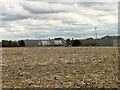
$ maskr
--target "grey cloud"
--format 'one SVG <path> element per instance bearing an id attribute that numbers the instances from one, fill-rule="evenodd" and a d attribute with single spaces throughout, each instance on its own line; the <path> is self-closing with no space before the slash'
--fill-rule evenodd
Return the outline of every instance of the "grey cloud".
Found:
<path id="1" fill-rule="evenodd" d="M 93 6 L 100 5 L 102 7 L 103 6 L 104 8 L 104 5 L 113 5 L 118 3 L 116 2 L 79 2 L 77 3 L 81 6 L 92 7 Z"/>
<path id="2" fill-rule="evenodd" d="M 13 21 L 17 20 L 26 19 L 30 17 L 28 16 L 23 16 L 18 15 L 14 16 L 6 16 L 1 19 L 4 21 Z"/>
<path id="3" fill-rule="evenodd" d="M 95 35 L 94 29 L 93 31 L 89 31 L 90 28 L 94 28 L 96 25 L 98 28 L 98 32 L 99 36 L 110 34 L 109 35 L 117 34 L 117 23 L 114 17 L 116 17 L 114 13 L 114 16 L 113 13 L 116 8 L 116 6 L 113 6 L 111 12 L 109 9 L 110 4 L 105 4 L 107 5 L 106 7 L 104 3 L 61 3 L 37 3 L 30 3 L 30 1 L 26 2 L 23 2 L 19 5 L 14 8 L 20 7 L 22 8 L 20 8 L 12 10 L 12 8 L 7 8 L 5 13 L 3 13 L 3 22 L 5 21 L 4 25 L 7 33 L 5 33 L 3 38 L 20 39 L 26 38 L 30 39 L 37 38 L 35 39 L 54 37 L 60 37 L 58 36 L 67 37 L 79 38 L 84 37 L 90 37 L 88 36 L 94 37 Z M 88 30 L 88 32 L 86 31 L 84 30 Z M 100 6 L 101 4 L 102 6 L 102 7 Z M 111 23 L 114 22 L 116 23 Z"/>
<path id="4" fill-rule="evenodd" d="M 51 3 L 43 3 L 45 2 L 33 3 L 28 2 L 24 3 L 21 3 L 21 4 L 25 10 L 27 10 L 32 13 L 35 14 L 44 14 L 53 13 L 66 12 L 64 8 L 63 10 L 62 6 L 61 8 L 59 4 L 58 5 L 56 4 L 52 5 Z M 57 6 L 58 6 L 58 7 L 57 8 Z"/>
<path id="5" fill-rule="evenodd" d="M 26 19 L 30 17 L 30 13 L 29 13 L 25 10 L 24 10 L 20 4 L 21 3 L 17 3 L 14 5 L 15 4 L 10 4 L 6 5 L 8 4 L 4 5 L 3 4 L 3 9 L 1 19 L 2 17 L 2 21 L 12 21 L 19 20 Z"/>
<path id="6" fill-rule="evenodd" d="M 34 14 L 43 14 L 54 13 L 65 12 L 61 10 L 54 11 L 54 10 L 49 11 L 45 10 L 39 10 L 25 6 L 26 5 L 23 5 L 24 9 L 29 11 L 30 12 Z"/>

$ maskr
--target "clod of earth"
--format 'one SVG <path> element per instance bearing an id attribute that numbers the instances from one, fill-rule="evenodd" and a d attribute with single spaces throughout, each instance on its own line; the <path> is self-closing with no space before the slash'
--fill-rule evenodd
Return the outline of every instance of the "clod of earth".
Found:
<path id="1" fill-rule="evenodd" d="M 5 88 L 14 88 L 12 87 L 21 88 L 33 88 L 37 87 L 42 88 L 117 88 L 119 84 L 118 81 L 118 56 L 119 56 L 117 47 L 30 47 L 32 48 L 27 47 L 21 48 L 23 47 L 19 48 L 3 48 L 2 51 L 2 87 Z"/>

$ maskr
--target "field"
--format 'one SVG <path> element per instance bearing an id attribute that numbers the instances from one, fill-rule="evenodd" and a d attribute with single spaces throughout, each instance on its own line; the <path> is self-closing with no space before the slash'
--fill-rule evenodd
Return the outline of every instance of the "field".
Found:
<path id="1" fill-rule="evenodd" d="M 2 51 L 2 84 L 3 88 L 35 88 L 39 87 L 40 88 L 117 88 L 118 86 L 118 48 L 116 47 L 22 47 L 24 48 L 17 47 L 19 48 L 3 48 Z"/>

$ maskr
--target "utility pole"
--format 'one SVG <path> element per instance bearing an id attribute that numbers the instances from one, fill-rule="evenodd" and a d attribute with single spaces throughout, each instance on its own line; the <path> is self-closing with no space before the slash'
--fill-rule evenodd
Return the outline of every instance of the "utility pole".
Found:
<path id="1" fill-rule="evenodd" d="M 95 28 L 96 40 L 97 38 L 97 27 L 95 27 Z"/>
<path id="2" fill-rule="evenodd" d="M 95 31 L 96 37 L 96 46 L 98 46 L 97 41 L 97 27 L 95 27 Z"/>

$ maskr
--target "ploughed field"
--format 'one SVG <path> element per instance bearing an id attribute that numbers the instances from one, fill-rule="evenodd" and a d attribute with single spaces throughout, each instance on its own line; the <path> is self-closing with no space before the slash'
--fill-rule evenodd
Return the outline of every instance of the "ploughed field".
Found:
<path id="1" fill-rule="evenodd" d="M 16 48 L 3 48 L 2 51 L 2 87 L 5 88 L 39 88 L 89 88 L 117 88 L 118 86 L 118 48 L 116 47 L 23 47 L 24 48 L 20 47 Z"/>

